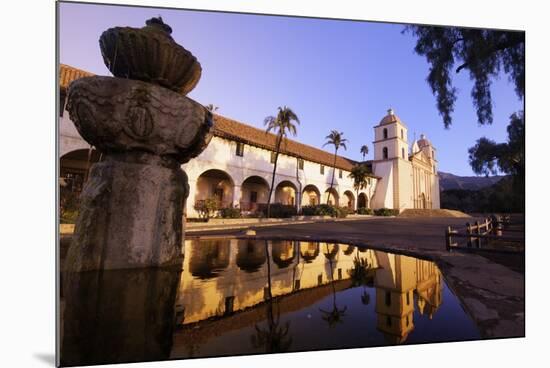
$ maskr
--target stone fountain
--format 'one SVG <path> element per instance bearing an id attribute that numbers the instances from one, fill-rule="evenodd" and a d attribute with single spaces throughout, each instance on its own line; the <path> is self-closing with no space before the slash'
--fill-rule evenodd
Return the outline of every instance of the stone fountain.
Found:
<path id="1" fill-rule="evenodd" d="M 81 196 L 81 206 L 72 242 L 68 251 L 63 269 L 60 309 L 60 364 L 64 366 L 130 362 L 168 359 L 171 351 L 176 299 L 181 275 L 183 232 L 183 209 L 189 192 L 187 176 L 180 166 L 201 153 L 211 139 L 212 116 L 203 106 L 185 96 L 197 84 L 201 74 L 201 68 L 195 57 L 172 39 L 170 27 L 159 18 L 152 18 L 144 28 L 116 27 L 105 31 L 99 39 L 104 62 L 115 77 L 87 77 L 76 80 L 69 87 L 67 109 L 81 136 L 103 154 L 103 160 L 93 165 Z"/>
<path id="2" fill-rule="evenodd" d="M 73 272 L 167 266 L 181 263 L 183 207 L 189 192 L 187 176 L 180 166 L 204 151 L 211 138 L 212 116 L 203 106 L 184 96 L 195 87 L 201 77 L 201 66 L 192 54 L 174 41 L 171 35 L 172 29 L 159 18 L 148 19 L 144 28 L 118 27 L 109 29 L 101 35 L 99 42 L 105 64 L 115 77 L 94 76 L 77 79 L 69 87 L 67 109 L 81 136 L 103 154 L 103 160 L 92 166 L 89 178 L 82 192 L 80 213 L 76 223 L 74 237 L 67 255 L 65 270 Z"/>

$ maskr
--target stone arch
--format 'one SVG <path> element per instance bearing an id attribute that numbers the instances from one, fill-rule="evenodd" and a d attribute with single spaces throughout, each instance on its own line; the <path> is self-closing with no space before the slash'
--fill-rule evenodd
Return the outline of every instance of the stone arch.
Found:
<path id="1" fill-rule="evenodd" d="M 323 253 L 326 258 L 332 260 L 334 260 L 337 255 L 338 255 L 339 249 L 339 244 L 335 243 L 326 243 L 324 248 L 323 249 Z"/>
<path id="2" fill-rule="evenodd" d="M 237 248 L 236 263 L 238 267 L 242 270 L 246 272 L 252 273 L 258 271 L 266 261 L 266 257 L 265 250 L 262 243 L 252 240 L 239 240 Z"/>
<path id="3" fill-rule="evenodd" d="M 294 260 L 296 252 L 295 241 L 290 241 L 278 241 L 272 242 L 271 250 L 272 254 L 272 258 L 275 264 L 281 269 L 285 268 L 292 264 Z"/>
<path id="4" fill-rule="evenodd" d="M 218 205 L 220 208 L 231 207 L 233 202 L 234 184 L 233 178 L 225 171 L 218 169 L 210 169 L 205 171 L 197 178 L 195 202 L 202 201 L 210 198 L 214 198 L 218 200 Z"/>
<path id="5" fill-rule="evenodd" d="M 302 205 L 316 205 L 320 204 L 321 195 L 319 190 L 316 186 L 312 184 L 307 184 L 304 188 L 302 192 Z"/>
<path id="6" fill-rule="evenodd" d="M 356 248 L 355 246 L 351 245 L 347 245 L 345 250 L 343 252 L 344 255 L 349 256 L 351 255 Z"/>
<path id="7" fill-rule="evenodd" d="M 273 203 L 278 203 L 286 205 L 296 206 L 297 202 L 297 188 L 295 184 L 291 181 L 287 180 L 282 180 L 284 181 L 279 182 L 274 191 L 274 199 Z"/>
<path id="8" fill-rule="evenodd" d="M 334 186 L 332 189 L 330 187 L 326 189 L 326 190 L 323 197 L 323 203 L 327 203 L 328 195 L 329 191 L 331 193 L 330 197 L 330 201 L 328 204 L 336 206 L 339 206 L 339 196 L 338 192 Z"/>
<path id="9" fill-rule="evenodd" d="M 241 187 L 241 197 L 239 202 L 241 210 L 246 211 L 255 211 L 259 208 L 257 207 L 267 203 L 269 192 L 269 185 L 265 178 L 255 175 L 253 175 L 248 177 L 242 182 Z"/>
<path id="10" fill-rule="evenodd" d="M 351 210 L 355 210 L 355 197 L 353 193 L 349 190 L 347 190 L 343 193 L 344 195 L 344 197 L 345 203 L 343 203 L 347 208 Z"/>
<path id="11" fill-rule="evenodd" d="M 300 242 L 300 256 L 304 259 L 305 263 L 311 263 L 316 259 L 320 252 L 319 245 L 319 243 L 313 242 Z"/>
<path id="12" fill-rule="evenodd" d="M 66 191 L 80 193 L 89 173 L 90 167 L 101 159 L 101 153 L 90 146 L 87 148 L 74 150 L 67 153 L 60 157 L 60 161 L 59 165 L 60 171 L 60 186 Z"/>
<path id="13" fill-rule="evenodd" d="M 65 135 L 61 131 L 59 138 L 59 157 L 65 156 L 67 154 L 73 151 L 82 150 L 87 150 L 92 146 L 88 143 L 79 137 L 74 137 Z"/>
<path id="14" fill-rule="evenodd" d="M 368 208 L 368 196 L 363 192 L 361 192 L 358 197 L 357 204 L 357 208 Z"/>
<path id="15" fill-rule="evenodd" d="M 189 263 L 189 268 L 192 275 L 201 279 L 207 279 L 216 277 L 222 271 L 228 267 L 230 258 L 230 240 L 204 240 L 204 241 L 193 243 L 191 248 L 192 250 L 191 257 Z"/>

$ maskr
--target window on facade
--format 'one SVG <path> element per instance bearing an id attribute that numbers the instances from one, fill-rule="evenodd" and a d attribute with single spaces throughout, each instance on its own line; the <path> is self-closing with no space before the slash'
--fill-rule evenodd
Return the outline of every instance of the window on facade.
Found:
<path id="1" fill-rule="evenodd" d="M 276 156 L 276 152 L 271 152 L 270 159 L 270 161 L 273 165 L 275 162 Z"/>
<path id="2" fill-rule="evenodd" d="M 388 151 L 387 147 L 384 147 L 383 150 L 383 159 L 387 159 L 388 157 Z"/>
<path id="3" fill-rule="evenodd" d="M 386 128 L 384 128 L 383 131 L 383 138 L 386 139 L 388 138 L 388 132 Z"/>
<path id="4" fill-rule="evenodd" d="M 341 169 L 339 171 L 339 178 L 341 179 L 343 175 L 343 173 Z"/>
<path id="5" fill-rule="evenodd" d="M 320 165 L 320 174 L 324 175 L 325 173 L 325 169 L 324 165 Z"/>
<path id="6" fill-rule="evenodd" d="M 304 168 L 304 160 L 302 159 L 298 159 L 298 168 L 301 170 L 305 169 Z"/>
<path id="7" fill-rule="evenodd" d="M 243 157 L 244 151 L 244 144 L 240 142 L 237 142 L 236 151 L 236 155 L 242 157 Z"/>
<path id="8" fill-rule="evenodd" d="M 405 159 L 405 151 L 403 147 L 402 150 L 402 158 Z"/>

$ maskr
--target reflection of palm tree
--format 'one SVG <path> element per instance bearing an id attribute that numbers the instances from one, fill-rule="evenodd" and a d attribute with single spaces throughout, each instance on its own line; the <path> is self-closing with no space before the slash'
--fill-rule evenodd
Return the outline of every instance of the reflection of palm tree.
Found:
<path id="1" fill-rule="evenodd" d="M 333 291 L 333 307 L 331 311 L 327 311 L 320 309 L 321 313 L 323 314 L 322 319 L 326 321 L 330 327 L 334 327 L 339 323 L 343 323 L 343 318 L 347 309 L 345 305 L 343 309 L 339 309 L 336 303 L 336 293 L 334 280 L 333 275 L 333 270 L 332 261 L 332 257 L 327 256 L 329 254 L 328 248 L 328 244 L 325 244 L 327 250 L 325 254 L 326 255 L 329 263 L 331 282 L 332 287 Z"/>
<path id="2" fill-rule="evenodd" d="M 289 335 L 290 320 L 283 325 L 280 325 L 280 314 L 277 303 L 276 313 L 272 293 L 271 274 L 271 270 L 268 249 L 268 241 L 265 241 L 265 251 L 267 260 L 268 282 L 266 306 L 267 328 L 263 329 L 256 325 L 255 326 L 256 334 L 251 336 L 252 345 L 256 348 L 264 347 L 265 352 L 283 352 L 288 351 L 292 343 L 292 339 Z"/>
<path id="3" fill-rule="evenodd" d="M 368 305 L 370 301 L 370 296 L 366 289 L 366 285 L 368 285 L 371 279 L 369 274 L 370 266 L 365 258 L 360 258 L 357 253 L 354 259 L 354 265 L 352 269 L 347 271 L 352 281 L 352 286 L 363 286 L 363 293 L 361 296 L 361 301 L 363 305 Z"/>
<path id="4" fill-rule="evenodd" d="M 370 295 L 366 290 L 366 288 L 365 288 L 362 295 L 361 296 L 361 301 L 363 305 L 368 305 L 370 301 Z"/>

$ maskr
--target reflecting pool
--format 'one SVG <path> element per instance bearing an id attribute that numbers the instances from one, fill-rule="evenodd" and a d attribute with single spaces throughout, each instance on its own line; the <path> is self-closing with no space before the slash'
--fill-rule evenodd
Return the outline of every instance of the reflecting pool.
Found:
<path id="1" fill-rule="evenodd" d="M 478 339 L 480 336 L 473 322 L 462 309 L 459 302 L 446 285 L 438 268 L 433 262 L 379 251 L 360 249 L 351 245 L 313 242 L 238 240 L 188 240 L 185 245 L 185 260 L 176 304 L 177 322 L 171 358 L 176 358 L 342 348 Z M 223 258 L 223 262 L 205 262 L 205 253 L 215 260 Z M 193 273 L 193 269 L 201 269 L 203 274 Z"/>
<path id="2" fill-rule="evenodd" d="M 309 242 L 232 239 L 204 239 L 185 241 L 183 270 L 112 271 L 65 277 L 63 333 L 61 357 L 63 365 L 90 364 L 279 352 L 301 351 L 480 339 L 479 331 L 445 283 L 440 271 L 433 262 L 384 252 L 364 249 L 345 244 Z"/>

